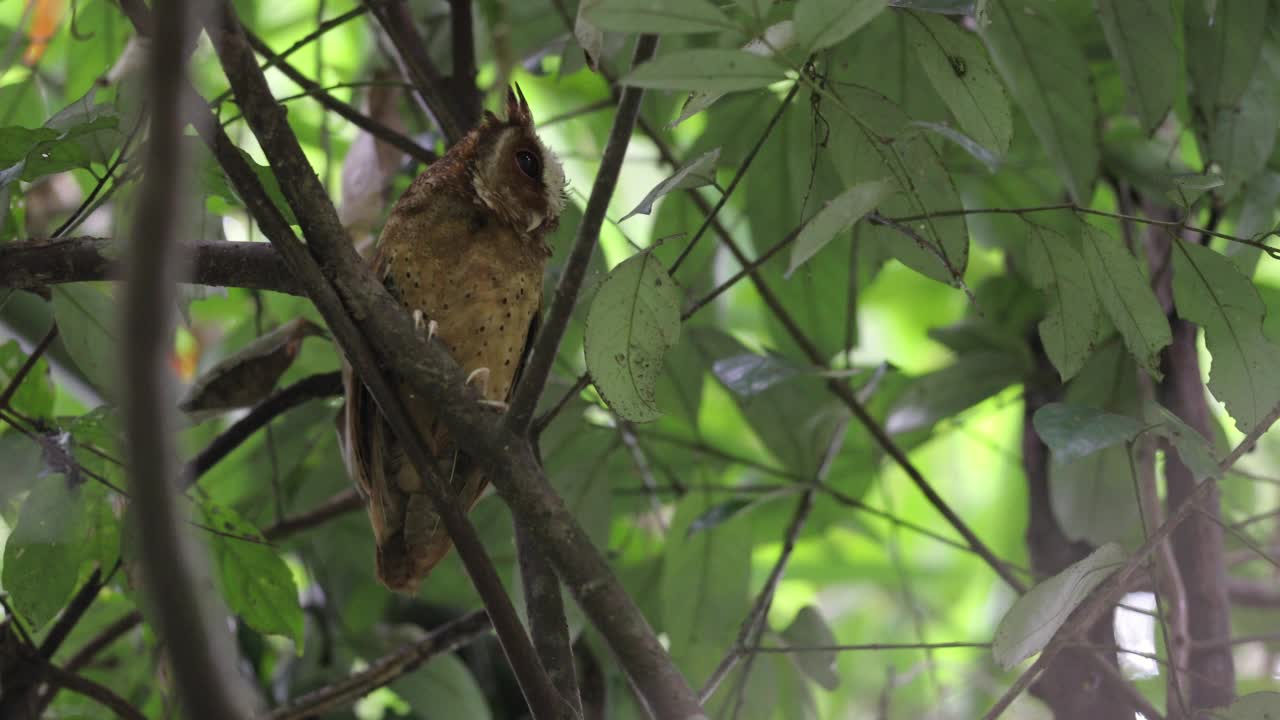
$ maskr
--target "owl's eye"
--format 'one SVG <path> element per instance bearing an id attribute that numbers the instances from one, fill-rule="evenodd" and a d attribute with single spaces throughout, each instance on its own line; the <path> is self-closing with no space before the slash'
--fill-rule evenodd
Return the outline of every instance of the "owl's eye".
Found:
<path id="1" fill-rule="evenodd" d="M 520 150 L 515 153 L 515 159 L 516 163 L 522 172 L 531 179 L 537 180 L 541 180 L 542 168 L 541 163 L 538 157 L 532 152 L 525 150 Z"/>

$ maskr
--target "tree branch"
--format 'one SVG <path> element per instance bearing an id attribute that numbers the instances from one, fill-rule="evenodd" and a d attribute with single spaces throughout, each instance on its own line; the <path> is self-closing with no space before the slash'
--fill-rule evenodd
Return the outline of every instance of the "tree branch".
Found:
<path id="1" fill-rule="evenodd" d="M 250 715 L 254 692 L 242 682 L 235 668 L 234 652 L 221 613 L 214 609 L 214 597 L 204 590 L 208 581 L 202 557 L 198 555 L 177 511 L 172 482 L 177 470 L 173 433 L 174 389 L 166 361 L 172 338 L 178 256 L 176 235 L 186 182 L 183 169 L 182 104 L 187 55 L 182 43 L 190 26 L 184 2 L 159 2 L 152 17 L 154 32 L 147 74 L 151 126 L 145 160 L 146 168 L 135 225 L 135 237 L 128 250 L 123 312 L 123 413 L 134 520 L 139 533 L 138 551 L 157 631 L 166 646 L 182 702 L 190 718 L 241 718 Z"/>
<path id="2" fill-rule="evenodd" d="M 32 240 L 0 244 L 0 287 L 34 290 L 45 286 L 75 282 L 115 280 L 120 278 L 119 244 L 110 239 L 82 236 L 50 240 Z M 238 287 L 302 295 L 303 291 L 274 247 L 266 243 L 252 242 L 202 242 L 182 246 L 183 255 L 191 262 L 189 282 L 202 285 Z"/>
<path id="3" fill-rule="evenodd" d="M 44 670 L 52 686 L 69 690 L 89 698 L 114 712 L 117 716 L 126 720 L 147 720 L 144 714 L 109 688 L 85 677 L 49 664 Z"/>
<path id="4" fill-rule="evenodd" d="M 384 4 L 375 4 L 366 0 L 371 12 L 378 20 L 395 49 L 405 75 L 414 86 L 427 109 L 433 116 L 445 137 L 447 145 L 452 145 L 464 135 L 471 125 L 465 122 L 464 115 L 455 99 L 449 83 L 430 58 L 415 28 L 414 20 L 407 4 L 402 0 L 390 0 Z"/>
<path id="5" fill-rule="evenodd" d="M 488 616 L 481 610 L 477 610 L 434 629 L 424 637 L 372 663 L 369 667 L 342 680 L 304 695 L 264 716 L 262 720 L 300 720 L 318 716 L 346 707 L 373 690 L 387 685 L 404 675 L 415 670 L 431 658 L 449 652 L 477 638 L 491 628 Z"/>
<path id="6" fill-rule="evenodd" d="M 597 175 L 552 303 L 539 332 L 520 382 L 514 393 L 506 425 L 521 435 L 527 431 L 534 411 L 545 386 L 571 315 L 580 293 L 608 206 L 617 183 L 624 157 L 639 114 L 644 89 L 630 86 L 623 90 Z M 643 34 L 637 41 L 633 56 L 633 68 L 654 56 L 658 42 L 657 36 Z"/>

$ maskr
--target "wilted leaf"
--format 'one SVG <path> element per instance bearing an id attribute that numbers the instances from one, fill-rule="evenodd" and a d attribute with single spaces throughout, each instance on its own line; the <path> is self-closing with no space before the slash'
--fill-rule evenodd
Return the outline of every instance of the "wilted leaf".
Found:
<path id="1" fill-rule="evenodd" d="M 238 351 L 228 356 L 206 372 L 196 381 L 179 404 L 179 408 L 188 413 L 219 411 L 245 407 L 255 404 L 269 395 L 279 379 L 293 362 L 304 339 L 311 336 L 323 336 L 325 330 L 304 318 L 296 318 L 259 337 Z"/>
<path id="2" fill-rule="evenodd" d="M 1156 379 L 1161 378 L 1160 365 L 1160 351 L 1172 341 L 1168 320 L 1150 287 L 1149 282 L 1134 256 L 1116 239 L 1106 232 L 1094 226 L 1085 224 L 1083 254 L 1092 280 L 1103 307 L 1121 335 L 1127 348 L 1139 365 Z"/>
<path id="3" fill-rule="evenodd" d="M 684 164 L 655 186 L 635 208 L 619 219 L 619 223 L 636 214 L 650 214 L 654 202 L 659 198 L 676 190 L 694 188 L 710 184 L 715 181 L 715 167 L 720 155 L 720 148 L 715 148 Z"/>
<path id="4" fill-rule="evenodd" d="M 1050 403 L 1040 408 L 1033 417 L 1033 424 L 1042 441 L 1054 452 L 1054 462 L 1066 463 L 1085 457 L 1106 448 L 1132 440 L 1141 430 L 1140 422 L 1131 417 L 1110 413 L 1090 407 L 1057 403 Z"/>
<path id="5" fill-rule="evenodd" d="M 91 284 L 68 284 L 52 287 L 54 315 L 59 328 L 59 335 L 72 359 L 96 389 L 109 397 L 119 385 L 117 356 L 120 350 L 117 334 L 114 300 Z"/>
<path id="6" fill-rule="evenodd" d="M 741 50 L 721 49 L 695 49 L 676 51 L 662 55 L 641 65 L 620 80 L 620 84 L 647 88 L 700 91 L 724 93 L 762 88 L 785 78 L 785 69 L 771 60 Z"/>
<path id="7" fill-rule="evenodd" d="M 1098 299 L 1084 261 L 1064 235 L 1040 226 L 1032 226 L 1031 241 L 1028 256 L 1032 283 L 1045 294 L 1047 303 L 1046 316 L 1039 324 L 1039 333 L 1047 354 L 1065 382 L 1080 370 L 1094 349 L 1099 333 L 1099 314 Z"/>
<path id="8" fill-rule="evenodd" d="M 1181 316 L 1200 325 L 1205 330 L 1205 343 L 1212 358 L 1208 386 L 1213 395 L 1225 405 L 1241 432 L 1248 432 L 1259 423 L 1280 398 L 1280 386 L 1274 381 L 1280 372 L 1280 349 L 1265 336 L 1262 329 L 1266 308 L 1256 289 L 1228 259 L 1213 250 L 1193 243 L 1178 242 L 1173 249 L 1173 290 L 1176 307 Z"/>
<path id="9" fill-rule="evenodd" d="M 763 57 L 769 57 L 790 47 L 794 41 L 794 25 L 792 21 L 786 20 L 768 27 L 761 36 L 752 40 L 742 47 L 742 51 Z M 721 91 L 702 91 L 692 93 L 683 104 L 680 115 L 667 126 L 674 127 L 690 117 L 708 108 L 725 94 Z"/>
<path id="10" fill-rule="evenodd" d="M 586 11 L 587 19 L 602 30 L 629 34 L 638 33 L 670 34 L 715 32 L 734 28 L 733 24 L 708 0 L 601 0 Z"/>
<path id="11" fill-rule="evenodd" d="M 1096 0 L 1097 13 L 1129 98 L 1136 107 L 1143 129 L 1151 132 L 1162 121 L 1172 107 L 1180 88 L 1183 59 L 1178 46 L 1178 32 L 1171 4 L 1165 0 Z"/>
<path id="12" fill-rule="evenodd" d="M 872 20 L 886 8 L 886 0 L 800 0 L 796 5 L 794 16 L 798 44 L 811 52 L 835 45 Z"/>
<path id="13" fill-rule="evenodd" d="M 300 650 L 303 644 L 303 616 L 292 574 L 276 550 L 266 543 L 257 529 L 229 508 L 202 501 L 199 505 L 201 521 L 211 532 L 208 537 L 219 587 L 229 609 L 251 627 L 263 633 L 283 635 L 292 639 Z"/>
<path id="14" fill-rule="evenodd" d="M 897 189 L 893 181 L 886 179 L 861 183 L 850 188 L 826 204 L 800 231 L 793 245 L 787 276 L 815 255 L 836 236 L 860 220 Z"/>
<path id="15" fill-rule="evenodd" d="M 80 514 L 76 495 L 63 475 L 48 475 L 34 486 L 23 505 L 18 523 L 9 536 L 4 548 L 3 585 L 15 609 L 36 629 L 41 628 L 56 615 L 74 590 L 82 554 L 75 544 Z"/>
<path id="16" fill-rule="evenodd" d="M 837 644 L 835 637 L 819 610 L 811 605 L 806 605 L 797 614 L 793 621 L 781 634 L 788 646 L 799 648 L 832 646 Z M 795 653 L 795 660 L 803 672 L 828 691 L 833 691 L 839 686 L 840 678 L 836 671 L 837 652 L 833 650 L 827 651 L 806 650 Z"/>
<path id="17" fill-rule="evenodd" d="M 663 356 L 679 340 L 681 291 L 651 252 L 641 252 L 621 263 L 601 283 L 588 313 L 584 345 L 586 363 L 594 385 L 611 408 L 624 418 L 637 423 L 656 420 L 661 414 L 655 403 L 656 382 L 662 372 Z"/>
<path id="18" fill-rule="evenodd" d="M 935 14 L 909 13 L 905 21 L 909 39 L 924 70 L 933 86 L 956 118 L 962 130 L 981 147 L 990 149 L 998 156 L 1003 156 L 1008 150 L 1013 130 L 1009 101 L 1002 82 L 989 61 L 986 51 L 978 38 L 951 20 Z"/>
<path id="19" fill-rule="evenodd" d="M 1096 111 L 1089 66 L 1086 57 L 1074 41 L 1072 33 L 1049 12 L 1045 4 L 1034 4 L 1021 0 L 990 0 L 987 5 L 991 23 L 980 29 L 982 36 L 1013 97 L 1022 108 L 1041 143 L 1077 203 L 1089 203 L 1099 159 L 1096 132 Z"/>
<path id="20" fill-rule="evenodd" d="M 1069 616 L 1091 592 L 1125 561 L 1125 553 L 1119 545 L 1111 543 L 1101 546 L 1087 557 L 1073 564 L 1054 576 L 1038 584 L 1016 601 L 1000 622 L 993 642 L 993 654 L 997 662 L 1007 670 L 1044 648 Z"/>

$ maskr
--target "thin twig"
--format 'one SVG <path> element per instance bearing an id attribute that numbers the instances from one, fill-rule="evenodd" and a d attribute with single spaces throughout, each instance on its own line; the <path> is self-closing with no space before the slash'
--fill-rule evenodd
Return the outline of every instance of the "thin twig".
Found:
<path id="1" fill-rule="evenodd" d="M 117 716 L 126 720 L 146 720 L 146 716 L 108 687 L 82 676 L 50 664 L 44 669 L 52 685 L 66 689 L 91 699 L 114 712 Z"/>
<path id="2" fill-rule="evenodd" d="M 32 369 L 47 350 L 58 334 L 58 327 L 55 322 L 50 328 L 42 339 L 33 349 L 0 394 L 0 408 L 7 408 L 13 397 Z"/>

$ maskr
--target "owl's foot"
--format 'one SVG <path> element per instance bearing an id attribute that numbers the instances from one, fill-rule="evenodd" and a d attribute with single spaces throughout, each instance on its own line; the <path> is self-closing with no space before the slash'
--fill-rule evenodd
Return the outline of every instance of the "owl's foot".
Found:
<path id="1" fill-rule="evenodd" d="M 495 400 L 485 399 L 484 396 L 487 392 L 487 385 L 490 374 L 490 369 L 486 367 L 474 369 L 469 375 L 466 380 L 466 384 L 475 386 L 479 391 L 482 397 L 479 404 L 504 412 L 509 408 L 508 404 L 499 400 Z"/>
<path id="2" fill-rule="evenodd" d="M 426 320 L 426 315 L 420 310 L 413 310 L 413 329 L 421 334 L 425 319 L 426 321 L 426 342 L 431 342 L 431 338 L 435 337 L 435 332 L 441 325 L 433 320 Z"/>

